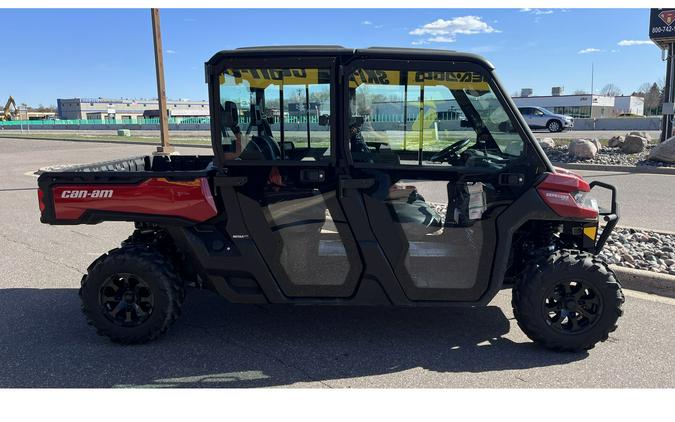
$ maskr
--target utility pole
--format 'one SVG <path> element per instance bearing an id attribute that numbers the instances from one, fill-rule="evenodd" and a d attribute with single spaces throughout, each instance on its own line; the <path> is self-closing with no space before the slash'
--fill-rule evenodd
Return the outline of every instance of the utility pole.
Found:
<path id="1" fill-rule="evenodd" d="M 163 62 L 163 57 L 160 24 L 159 9 L 153 8 L 151 11 L 151 15 L 153 34 L 155 63 L 159 112 L 160 132 L 161 146 L 157 148 L 157 154 L 169 154 L 174 151 L 169 141 L 167 107 L 165 86 Z"/>

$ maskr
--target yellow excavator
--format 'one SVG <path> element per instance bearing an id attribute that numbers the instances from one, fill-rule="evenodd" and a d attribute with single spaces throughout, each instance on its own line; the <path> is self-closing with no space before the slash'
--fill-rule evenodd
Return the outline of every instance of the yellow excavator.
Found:
<path id="1" fill-rule="evenodd" d="M 2 112 L 0 115 L 0 121 L 13 120 L 18 114 L 18 109 L 15 102 L 14 98 L 10 95 Z M 11 112 L 10 109 L 14 109 Z"/>

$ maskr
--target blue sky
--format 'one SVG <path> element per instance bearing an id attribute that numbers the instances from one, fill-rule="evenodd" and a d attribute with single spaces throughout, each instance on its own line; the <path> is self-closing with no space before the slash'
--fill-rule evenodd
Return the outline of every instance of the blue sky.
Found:
<path id="1" fill-rule="evenodd" d="M 444 48 L 481 54 L 495 64 L 499 77 L 510 94 L 528 86 L 538 95 L 549 95 L 551 86 L 564 85 L 566 94 L 578 89 L 591 90 L 591 62 L 595 67 L 595 89 L 612 82 L 629 94 L 643 83 L 663 80 L 666 69 L 658 48 L 647 42 L 649 9 L 483 9 L 407 10 L 370 9 L 352 10 L 215 10 L 161 9 L 167 95 L 171 98 L 206 99 L 203 64 L 215 51 L 245 46 L 287 44 L 340 44 L 348 47 L 391 46 Z M 147 9 L 96 10 L 1 10 L 0 25 L 6 37 L 0 56 L 0 99 L 3 103 L 8 94 L 29 105 L 56 104 L 56 98 L 84 97 L 135 98 L 156 96 L 150 17 Z"/>

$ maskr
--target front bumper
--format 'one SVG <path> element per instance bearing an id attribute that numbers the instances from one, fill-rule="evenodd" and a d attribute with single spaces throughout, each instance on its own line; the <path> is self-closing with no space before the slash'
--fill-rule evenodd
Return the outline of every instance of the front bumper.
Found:
<path id="1" fill-rule="evenodd" d="M 616 199 L 616 188 L 612 185 L 598 181 L 593 181 L 589 183 L 591 190 L 596 186 L 610 190 L 612 194 L 611 201 L 611 207 L 609 211 L 600 209 L 599 214 L 599 219 L 601 216 L 605 223 L 605 224 L 598 239 L 597 237 L 591 251 L 595 254 L 598 254 L 602 249 L 619 220 L 619 208 Z"/>

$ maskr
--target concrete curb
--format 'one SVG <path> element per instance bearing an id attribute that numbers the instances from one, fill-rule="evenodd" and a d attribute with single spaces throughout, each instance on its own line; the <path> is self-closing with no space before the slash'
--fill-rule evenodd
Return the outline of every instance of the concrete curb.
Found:
<path id="1" fill-rule="evenodd" d="M 674 298 L 675 298 L 675 276 L 672 275 L 623 267 L 616 265 L 610 265 L 610 267 L 615 273 L 623 288 Z"/>
<path id="2" fill-rule="evenodd" d="M 570 170 L 586 170 L 591 171 L 614 172 L 641 173 L 656 174 L 670 174 L 675 175 L 675 167 L 662 167 L 640 166 L 629 166 L 607 165 L 576 163 L 568 163 L 552 162 L 553 166 L 561 167 Z"/>

